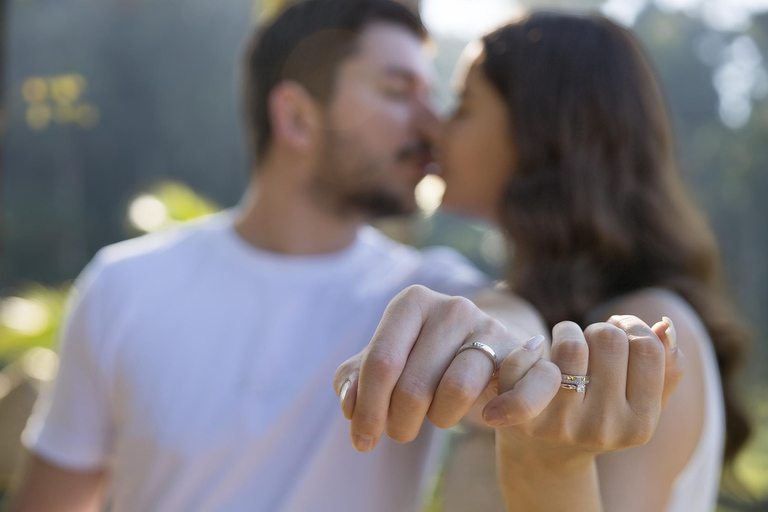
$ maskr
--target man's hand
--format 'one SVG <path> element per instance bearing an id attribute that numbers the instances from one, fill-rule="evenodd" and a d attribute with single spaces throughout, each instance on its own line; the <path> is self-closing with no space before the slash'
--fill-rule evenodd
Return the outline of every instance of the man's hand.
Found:
<path id="1" fill-rule="evenodd" d="M 486 389 L 490 388 L 486 401 L 496 395 L 497 378 L 492 378 L 495 369 L 489 357 L 478 349 L 466 350 L 457 356 L 456 352 L 462 345 L 476 341 L 486 344 L 494 350 L 499 362 L 523 343 L 513 337 L 501 323 L 484 313 L 468 299 L 442 295 L 421 286 L 411 286 L 391 301 L 370 343 L 364 350 L 341 365 L 334 378 L 334 387 L 341 400 L 343 415 L 352 420 L 351 435 L 354 447 L 361 452 L 371 451 L 379 441 L 384 430 L 396 442 L 410 442 L 416 437 L 425 417 L 440 428 L 450 428 L 462 419 Z M 542 360 L 541 365 L 547 367 L 551 379 L 560 374 L 550 362 Z M 541 399 L 541 409 L 553 398 L 551 393 Z M 532 352 L 540 357 L 543 352 L 542 342 Z"/>

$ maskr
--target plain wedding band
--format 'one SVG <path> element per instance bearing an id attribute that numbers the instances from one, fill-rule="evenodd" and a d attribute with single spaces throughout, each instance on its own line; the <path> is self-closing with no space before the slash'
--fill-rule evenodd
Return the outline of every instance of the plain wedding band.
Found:
<path id="1" fill-rule="evenodd" d="M 457 352 L 456 355 L 457 356 L 462 352 L 466 350 L 472 349 L 476 349 L 481 351 L 489 357 L 493 363 L 494 369 L 492 376 L 493 378 L 498 371 L 499 367 L 498 359 L 496 353 L 492 348 L 485 344 L 478 342 L 474 342 L 463 345 Z"/>

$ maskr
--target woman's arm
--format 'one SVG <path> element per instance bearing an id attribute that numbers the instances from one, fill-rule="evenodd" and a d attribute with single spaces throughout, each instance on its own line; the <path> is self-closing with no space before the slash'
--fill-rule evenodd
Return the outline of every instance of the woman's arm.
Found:
<path id="1" fill-rule="evenodd" d="M 632 496 L 624 495 L 617 509 L 608 509 L 602 498 L 605 481 L 599 480 L 596 459 L 600 454 L 634 449 L 649 442 L 657 426 L 661 413 L 682 376 L 683 359 L 681 350 L 673 350 L 673 336 L 667 333 L 667 323 L 659 322 L 652 328 L 634 316 L 611 317 L 608 324 L 594 324 L 582 333 L 576 324 L 564 322 L 553 329 L 552 357 L 562 372 L 574 375 L 591 375 L 586 394 L 560 389 L 548 407 L 538 414 L 520 414 L 521 395 L 535 394 L 538 364 L 530 365 L 533 358 L 518 350 L 508 356 L 511 365 L 508 369 L 502 368 L 499 378 L 500 395 L 486 406 L 484 417 L 490 423 L 492 408 L 506 409 L 510 417 L 530 416 L 530 421 L 503 422 L 497 425 L 496 438 L 498 472 L 507 510 L 538 512 L 565 510 L 572 512 L 592 512 L 604 510 L 627 510 L 629 500 L 648 503 L 639 493 Z M 629 477 L 642 477 L 635 467 Z M 506 406 L 507 399 L 516 406 Z"/>
<path id="2" fill-rule="evenodd" d="M 625 451 L 597 456 L 597 465 L 604 508 L 608 512 L 660 512 L 666 509 L 675 479 L 688 462 L 696 447 L 702 430 L 705 414 L 705 378 L 702 361 L 700 350 L 701 343 L 711 343 L 706 331 L 695 312 L 684 301 L 674 294 L 658 290 L 646 290 L 632 295 L 611 305 L 608 314 L 631 313 L 646 321 L 664 315 L 673 319 L 677 333 L 678 344 L 686 355 L 686 376 L 681 382 L 661 416 L 658 426 L 649 443 L 643 446 Z"/>
<path id="3" fill-rule="evenodd" d="M 556 510 L 602 512 L 602 508 L 597 469 L 594 457 L 570 460 L 547 459 L 538 452 L 523 453 L 518 446 L 505 448 L 503 439 L 497 439 L 497 472 L 502 493 L 508 511 L 545 512 Z"/>

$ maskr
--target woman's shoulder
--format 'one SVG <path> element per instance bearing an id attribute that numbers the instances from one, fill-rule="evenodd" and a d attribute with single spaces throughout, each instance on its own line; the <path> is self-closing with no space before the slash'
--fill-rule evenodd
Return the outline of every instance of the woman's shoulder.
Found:
<path id="1" fill-rule="evenodd" d="M 593 321 L 604 321 L 612 315 L 619 314 L 633 315 L 652 325 L 664 316 L 671 318 L 677 331 L 678 346 L 685 356 L 685 375 L 671 398 L 649 443 L 633 452 L 621 453 L 604 461 L 604 470 L 616 464 L 637 464 L 637 457 L 652 467 L 644 468 L 658 477 L 657 483 L 671 492 L 672 484 L 691 461 L 699 448 L 708 407 L 707 380 L 718 377 L 709 373 L 718 371 L 716 366 L 706 364 L 707 352 L 712 352 L 711 340 L 698 314 L 684 298 L 673 291 L 660 288 L 645 288 L 614 299 L 597 309 L 592 316 L 600 316 Z"/>
<path id="2" fill-rule="evenodd" d="M 678 332 L 678 337 L 682 334 L 691 336 L 697 340 L 711 342 L 705 326 L 698 314 L 688 302 L 679 294 L 669 289 L 656 287 L 650 287 L 634 291 L 614 298 L 594 309 L 589 316 L 590 323 L 604 321 L 613 315 L 626 314 L 637 316 L 650 325 L 660 320 L 663 315 L 672 319 Z"/>

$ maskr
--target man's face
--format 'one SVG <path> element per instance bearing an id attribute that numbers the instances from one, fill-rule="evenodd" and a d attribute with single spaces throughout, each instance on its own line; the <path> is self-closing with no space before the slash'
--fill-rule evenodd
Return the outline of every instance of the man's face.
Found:
<path id="1" fill-rule="evenodd" d="M 338 67 L 334 96 L 324 112 L 325 122 L 318 164 L 313 177 L 312 191 L 315 197 L 341 215 L 362 215 L 372 217 L 410 213 L 416 209 L 414 190 L 433 161 L 432 146 L 438 122 L 431 106 L 431 89 L 433 81 L 433 69 L 422 42 L 408 30 L 392 24 L 376 23 L 366 28 L 359 39 L 360 50 Z"/>

